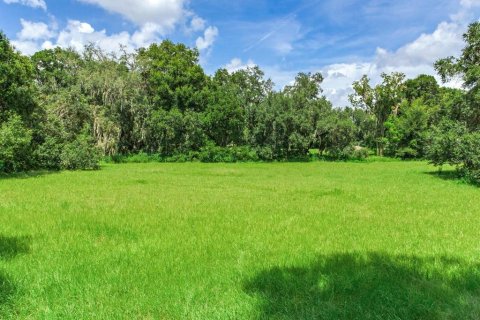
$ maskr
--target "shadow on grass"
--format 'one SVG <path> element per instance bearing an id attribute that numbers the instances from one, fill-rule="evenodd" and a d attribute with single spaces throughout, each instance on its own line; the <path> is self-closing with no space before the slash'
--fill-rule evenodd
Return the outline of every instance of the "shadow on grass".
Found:
<path id="1" fill-rule="evenodd" d="M 40 177 L 60 173 L 60 171 L 34 171 L 32 172 L 14 173 L 10 174 L 0 173 L 0 181 L 2 180 L 23 179 L 27 179 Z"/>
<path id="2" fill-rule="evenodd" d="M 425 174 L 442 179 L 442 180 L 453 181 L 460 183 L 462 183 L 480 187 L 480 183 L 477 183 L 467 179 L 458 171 L 456 170 L 441 171 L 439 170 L 437 171 L 431 171 L 425 172 Z"/>
<path id="3" fill-rule="evenodd" d="M 12 298 L 16 291 L 16 289 L 14 285 L 10 279 L 0 271 L 0 311 L 3 305 L 6 305 L 12 303 Z"/>
<path id="4" fill-rule="evenodd" d="M 21 254 L 26 254 L 30 252 L 30 248 L 31 238 L 27 237 L 8 237 L 0 236 L 0 260 L 8 260 L 13 258 Z"/>
<path id="5" fill-rule="evenodd" d="M 307 267 L 275 268 L 264 271 L 245 283 L 245 292 L 259 299 L 261 318 L 268 319 L 480 319 L 480 264 L 447 258 L 433 258 L 429 259 L 405 256 L 392 256 L 376 253 L 368 254 L 340 254 L 318 257 L 314 263 Z"/>
<path id="6" fill-rule="evenodd" d="M 30 252 L 30 247 L 31 239 L 28 237 L 8 237 L 0 236 L 0 260 L 8 260 L 12 259 L 21 254 L 26 254 Z M 0 311 L 2 308 L 2 306 L 8 305 L 13 303 L 12 299 L 16 291 L 16 287 L 10 278 L 0 270 Z"/>

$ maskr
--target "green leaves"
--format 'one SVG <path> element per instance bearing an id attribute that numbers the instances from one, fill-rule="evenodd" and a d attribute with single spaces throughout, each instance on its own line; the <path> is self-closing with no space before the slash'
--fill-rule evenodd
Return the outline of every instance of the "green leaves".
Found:
<path id="1" fill-rule="evenodd" d="M 7 121 L 0 125 L 0 158 L 1 166 L 0 171 L 7 172 L 13 172 L 27 170 L 31 164 L 31 148 L 32 134 L 31 130 L 25 128 L 21 118 L 15 114 L 11 114 Z"/>
<path id="2" fill-rule="evenodd" d="M 377 155 L 383 156 L 384 152 L 384 141 L 386 129 L 385 124 L 391 114 L 398 114 L 400 105 L 404 98 L 404 84 L 405 74 L 394 72 L 390 74 L 382 73 L 382 83 L 374 87 L 371 87 L 370 80 L 366 75 L 360 80 L 353 83 L 354 94 L 350 95 L 350 101 L 354 107 L 363 109 L 375 117 L 376 121 L 375 137 L 377 148 Z"/>
<path id="3" fill-rule="evenodd" d="M 203 98 L 203 90 L 207 83 L 207 78 L 198 62 L 199 56 L 199 52 L 195 49 L 191 49 L 182 44 L 175 44 L 168 40 L 158 44 L 153 44 L 147 49 L 141 49 L 137 57 L 141 75 L 146 87 L 149 98 L 154 107 L 168 110 L 176 108 L 182 111 L 189 109 L 199 111 L 204 109 Z"/>
<path id="4" fill-rule="evenodd" d="M 22 117 L 23 120 L 29 120 L 32 113 L 36 105 L 34 100 L 35 88 L 33 84 L 33 67 L 29 59 L 14 50 L 14 49 L 4 34 L 0 32 L 0 123 L 7 119 L 9 112 L 14 112 Z"/>
<path id="5" fill-rule="evenodd" d="M 431 135 L 428 151 L 428 157 L 433 164 L 440 166 L 447 163 L 457 166 L 465 175 L 476 182 L 480 182 L 480 96 L 479 92 L 480 84 L 480 22 L 471 23 L 464 37 L 466 44 L 459 58 L 450 57 L 437 61 L 435 67 L 444 82 L 456 77 L 461 77 L 465 86 L 468 90 L 450 115 L 450 119 L 447 118 L 434 129 Z"/>

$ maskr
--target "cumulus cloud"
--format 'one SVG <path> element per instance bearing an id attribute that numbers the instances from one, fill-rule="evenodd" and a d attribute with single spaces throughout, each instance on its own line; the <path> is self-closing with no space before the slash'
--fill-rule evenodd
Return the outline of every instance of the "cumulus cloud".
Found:
<path id="1" fill-rule="evenodd" d="M 82 2 L 97 5 L 110 12 L 122 15 L 123 17 L 140 26 L 143 26 L 147 24 L 155 24 L 157 27 L 157 31 L 165 34 L 174 29 L 175 25 L 181 21 L 188 13 L 186 6 L 187 1 L 183 0 L 150 0 L 146 1 L 130 0 L 78 0 Z"/>
<path id="2" fill-rule="evenodd" d="M 223 67 L 230 73 L 232 73 L 241 70 L 246 69 L 250 67 L 254 67 L 257 65 L 253 62 L 254 61 L 250 59 L 245 63 L 239 58 L 233 58 L 228 64 Z"/>
<path id="3" fill-rule="evenodd" d="M 188 33 L 202 32 L 202 35 L 197 38 L 195 44 L 199 50 L 209 52 L 219 33 L 218 28 L 214 26 L 207 26 L 207 22 L 188 8 L 189 0 L 147 0 L 143 1 L 131 0 L 78 0 L 76 1 L 98 6 L 112 13 L 118 14 L 137 25 L 137 30 L 133 32 L 126 31 L 110 34 L 105 30 L 97 30 L 87 22 L 70 19 L 62 30 L 56 31 L 57 27 L 48 25 L 42 22 L 36 22 L 21 20 L 22 29 L 17 35 L 17 39 L 12 41 L 16 48 L 26 54 L 30 55 L 41 49 L 49 48 L 53 46 L 72 47 L 80 52 L 86 44 L 92 43 L 107 51 L 118 51 L 121 46 L 131 51 L 140 47 L 145 47 L 155 42 L 159 42 L 167 36 L 175 31 L 177 26 L 181 24 Z M 17 3 L 37 8 L 48 9 L 44 0 L 2 0 L 6 3 Z"/>
<path id="4" fill-rule="evenodd" d="M 402 47 L 395 52 L 389 52 L 381 48 L 377 49 L 377 54 L 376 61 L 379 67 L 396 67 L 409 66 L 414 67 L 427 64 L 431 64 L 440 58 L 448 56 L 458 52 L 463 46 L 462 34 L 466 28 L 455 23 L 441 22 L 433 33 L 429 34 L 423 34 L 414 41 Z"/>
<path id="5" fill-rule="evenodd" d="M 89 4 L 96 5 L 112 13 L 118 14 L 130 21 L 134 23 L 141 28 L 140 35 L 149 34 L 150 39 L 154 33 L 164 36 L 174 31 L 176 26 L 181 23 L 189 30 L 195 32 L 204 31 L 206 27 L 206 21 L 187 8 L 189 1 L 185 0 L 150 0 L 146 1 L 130 0 L 76 0 Z M 201 41 L 201 45 L 210 47 L 209 41 L 213 41 L 218 33 L 218 29 L 214 27 L 209 27 Z"/>
<path id="6" fill-rule="evenodd" d="M 131 50 L 149 45 L 160 40 L 174 31 L 178 24 L 182 24 L 184 28 L 190 32 L 203 32 L 203 35 L 197 38 L 196 43 L 197 48 L 202 51 L 209 49 L 213 44 L 219 32 L 217 28 L 213 26 L 207 27 L 207 22 L 188 9 L 189 0 L 150 0 L 146 1 L 128 0 L 76 0 L 81 2 L 101 7 L 109 12 L 118 14 L 137 25 L 138 29 L 134 33 L 122 32 L 110 35 L 104 30 L 97 31 L 89 23 L 73 20 L 69 21 L 65 29 L 60 32 L 55 45 L 72 47 L 80 51 L 86 43 L 93 43 L 106 50 L 115 51 L 121 46 L 125 46 Z M 23 43 L 17 48 L 26 47 Z M 3 0 L 7 1 L 20 1 L 18 0 Z M 29 0 L 33 1 L 44 1 L 42 0 Z"/>
<path id="7" fill-rule="evenodd" d="M 405 73 L 407 77 L 412 78 L 422 74 L 436 75 L 433 65 L 437 60 L 446 57 L 459 55 L 464 45 L 462 34 L 466 31 L 469 22 L 478 18 L 474 14 L 471 8 L 480 6 L 480 0 L 459 0 L 460 7 L 458 11 L 450 16 L 449 20 L 439 23 L 433 32 L 421 34 L 417 39 L 402 46 L 396 50 L 387 50 L 383 48 L 377 48 L 375 54 L 369 59 L 330 64 L 316 68 L 310 66 L 310 70 L 320 71 L 325 77 L 322 87 L 327 98 L 337 107 L 343 107 L 349 105 L 348 96 L 353 92 L 352 83 L 366 74 L 375 85 L 381 81 L 381 74 L 397 71 Z M 298 70 L 286 70 L 280 66 L 262 66 L 264 73 L 275 82 L 277 88 L 280 89 L 292 82 Z M 275 36 L 275 32 L 271 35 L 269 33 L 245 50 L 248 51 L 261 44 L 266 44 Z M 446 84 L 452 87 L 461 87 L 461 82 L 457 80 Z M 301 33 L 297 33 L 296 39 L 301 38 Z M 289 22 L 295 23 L 294 19 Z M 294 26 L 290 23 L 289 28 Z"/>
<path id="8" fill-rule="evenodd" d="M 45 23 L 39 22 L 33 22 L 21 19 L 22 29 L 17 35 L 17 39 L 12 41 L 13 45 L 24 54 L 31 55 L 42 49 L 48 49 L 59 46 L 64 48 L 71 47 L 78 51 L 82 51 L 85 45 L 91 43 L 109 52 L 118 52 L 121 46 L 125 47 L 128 51 L 132 51 L 137 48 L 147 46 L 154 42 L 160 41 L 157 31 L 157 26 L 153 24 L 146 24 L 135 32 L 131 33 L 125 31 L 119 33 L 107 34 L 106 30 L 95 30 L 93 26 L 86 22 L 75 20 L 69 20 L 66 27 L 58 32 L 55 31 Z"/>
<path id="9" fill-rule="evenodd" d="M 391 51 L 381 48 L 377 48 L 375 56 L 369 61 L 327 65 L 321 71 L 325 77 L 323 85 L 325 95 L 330 99 L 335 106 L 342 107 L 349 104 L 348 97 L 353 92 L 351 84 L 365 74 L 376 84 L 380 82 L 380 76 L 383 72 L 388 73 L 396 71 L 405 73 L 407 77 L 412 78 L 422 74 L 436 75 L 433 65 L 438 59 L 450 56 L 459 56 L 464 45 L 462 35 L 466 31 L 468 22 L 472 20 L 468 8 L 480 5 L 480 0 L 461 0 L 461 9 L 447 21 L 441 22 L 433 32 L 420 35 L 416 40 L 406 44 L 395 51 Z M 453 81 L 447 86 L 461 87 L 460 81 Z M 344 75 L 339 78 L 339 74 Z"/>
<path id="10" fill-rule="evenodd" d="M 97 31 L 88 23 L 75 20 L 70 20 L 66 28 L 59 33 L 55 45 L 62 47 L 71 47 L 78 51 L 83 50 L 85 44 L 92 43 L 107 51 L 114 51 L 118 50 L 119 46 L 122 45 L 129 47 L 130 45 L 131 37 L 129 33 L 123 32 L 111 35 L 107 35 L 105 30 Z"/>
<path id="11" fill-rule="evenodd" d="M 19 4 L 27 6 L 34 8 L 40 8 L 44 10 L 47 10 L 47 6 L 44 0 L 2 0 L 5 2 L 3 3 L 12 4 Z"/>
<path id="12" fill-rule="evenodd" d="M 48 39 L 54 36 L 55 34 L 46 23 L 40 22 L 32 22 L 27 20 L 21 19 L 22 30 L 17 34 L 18 39 L 23 40 L 35 40 Z"/>
<path id="13" fill-rule="evenodd" d="M 330 99 L 335 106 L 342 107 L 348 105 L 348 95 L 353 92 L 351 84 L 365 74 L 371 79 L 373 83 L 379 83 L 381 73 L 388 73 L 396 71 L 403 72 L 409 77 L 414 77 L 420 74 L 436 74 L 433 65 L 438 59 L 453 55 L 458 55 L 463 47 L 462 35 L 466 28 L 455 23 L 450 23 L 442 22 L 432 34 L 423 34 L 414 41 L 403 46 L 395 51 L 388 51 L 382 48 L 377 48 L 375 58 L 371 61 L 354 63 L 338 64 L 328 65 L 321 70 L 325 77 L 323 85 L 325 95 Z M 342 77 L 338 76 L 341 73 Z"/>
<path id="14" fill-rule="evenodd" d="M 205 29 L 203 37 L 202 36 L 197 38 L 196 43 L 197 48 L 201 51 L 205 50 L 211 47 L 215 41 L 219 33 L 218 28 L 210 26 L 206 29 Z"/>
<path id="15" fill-rule="evenodd" d="M 25 54 L 31 55 L 43 47 L 43 43 L 56 36 L 56 34 L 53 28 L 46 24 L 42 22 L 34 22 L 23 19 L 20 20 L 22 27 L 21 31 L 17 35 L 17 39 L 12 41 L 12 44 L 19 50 Z"/>

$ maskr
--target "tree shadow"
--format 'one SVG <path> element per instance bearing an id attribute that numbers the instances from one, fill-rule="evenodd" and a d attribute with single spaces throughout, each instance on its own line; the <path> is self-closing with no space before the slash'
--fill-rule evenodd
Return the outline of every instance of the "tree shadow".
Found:
<path id="1" fill-rule="evenodd" d="M 10 237 L 0 236 L 0 261 L 2 260 L 7 261 L 12 259 L 19 255 L 29 253 L 30 251 L 31 238 L 27 237 Z M 16 292 L 16 288 L 12 280 L 0 269 L 0 311 L 2 308 L 2 306 L 8 305 L 13 303 L 12 300 Z"/>
<path id="2" fill-rule="evenodd" d="M 18 255 L 22 254 L 26 254 L 30 252 L 31 237 L 10 237 L 0 236 L 0 260 L 8 260 L 12 259 Z"/>
<path id="3" fill-rule="evenodd" d="M 0 181 L 3 180 L 23 179 L 27 179 L 36 178 L 49 175 L 56 174 L 60 173 L 60 171 L 34 171 L 30 172 L 14 173 L 8 174 L 4 173 L 0 173 Z"/>
<path id="4" fill-rule="evenodd" d="M 448 170 L 446 171 L 440 170 L 436 171 L 429 171 L 424 173 L 443 180 L 450 181 L 454 181 L 459 183 L 463 183 L 475 186 L 480 187 L 480 183 L 475 182 L 467 179 L 462 175 L 462 173 L 456 170 Z"/>
<path id="5" fill-rule="evenodd" d="M 462 179 L 462 178 L 461 174 L 457 171 L 455 170 L 443 171 L 437 170 L 439 171 L 432 171 L 424 172 L 427 174 L 432 176 L 437 177 L 444 180 L 458 180 Z"/>
<path id="6" fill-rule="evenodd" d="M 1 311 L 2 306 L 12 303 L 12 298 L 16 292 L 16 288 L 9 277 L 7 277 L 4 273 L 0 271 L 0 309 Z"/>
<path id="7" fill-rule="evenodd" d="M 391 256 L 379 253 L 359 254 L 337 254 L 326 256 L 320 256 L 311 265 L 304 267 L 273 268 L 262 272 L 245 283 L 244 290 L 259 300 L 260 312 L 261 319 L 480 319 L 480 264 L 466 262 L 458 259 L 444 258 L 422 258 L 411 256 Z"/>

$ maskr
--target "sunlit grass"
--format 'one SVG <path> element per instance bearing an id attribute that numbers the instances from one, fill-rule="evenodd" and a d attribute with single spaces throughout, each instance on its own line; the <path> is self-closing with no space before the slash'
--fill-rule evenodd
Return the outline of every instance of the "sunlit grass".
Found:
<path id="1" fill-rule="evenodd" d="M 480 319 L 480 189 L 433 173 L 435 169 L 422 162 L 316 163 L 259 164 L 144 164 L 108 165 L 95 172 L 69 172 L 0 178 L 0 319 L 250 319 L 265 318 L 288 319 Z"/>

